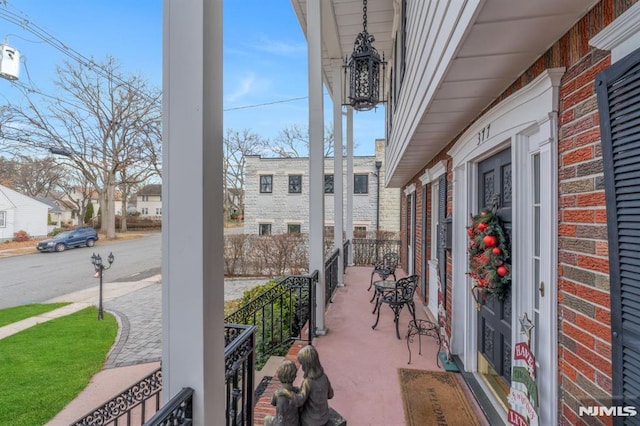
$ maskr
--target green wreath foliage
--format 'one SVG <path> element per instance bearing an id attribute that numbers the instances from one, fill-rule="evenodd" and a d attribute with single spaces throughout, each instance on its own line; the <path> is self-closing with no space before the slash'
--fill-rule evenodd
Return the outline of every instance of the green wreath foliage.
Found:
<path id="1" fill-rule="evenodd" d="M 511 277 L 510 253 L 506 236 L 500 220 L 492 211 L 486 209 L 472 217 L 472 223 L 468 228 L 469 242 L 468 246 L 469 264 L 469 270 L 467 274 L 475 281 L 471 292 L 476 291 L 484 298 L 491 298 L 501 301 L 505 300 L 510 289 Z"/>

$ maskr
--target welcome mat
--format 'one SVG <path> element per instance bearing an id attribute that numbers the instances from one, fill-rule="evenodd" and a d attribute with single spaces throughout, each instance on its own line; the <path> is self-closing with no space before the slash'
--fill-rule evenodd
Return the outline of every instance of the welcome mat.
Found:
<path id="1" fill-rule="evenodd" d="M 401 368 L 399 374 L 406 423 L 408 426 L 455 425 L 468 426 L 481 424 L 469 403 L 456 377 L 456 373 L 407 369 Z"/>

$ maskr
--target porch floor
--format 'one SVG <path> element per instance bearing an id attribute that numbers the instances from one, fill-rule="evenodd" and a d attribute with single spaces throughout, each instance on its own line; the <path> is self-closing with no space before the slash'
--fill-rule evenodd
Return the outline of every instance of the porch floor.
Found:
<path id="1" fill-rule="evenodd" d="M 318 350 L 322 364 L 333 386 L 335 395 L 329 404 L 348 420 L 348 426 L 388 426 L 405 425 L 404 411 L 398 374 L 398 368 L 406 368 L 437 371 L 443 371 L 436 363 L 438 346 L 434 338 L 422 336 L 422 355 L 418 355 L 418 343 L 417 338 L 411 343 L 412 359 L 408 365 L 409 352 L 407 347 L 406 332 L 411 316 L 407 309 L 402 310 L 399 321 L 401 340 L 397 338 L 391 309 L 383 304 L 380 316 L 380 322 L 375 330 L 370 327 L 375 321 L 371 299 L 373 289 L 368 292 L 372 268 L 368 267 L 348 267 L 344 276 L 345 286 L 338 288 L 326 312 L 327 334 L 314 339 L 314 345 Z M 482 424 L 489 425 L 466 385 L 460 376 L 461 384 Z M 415 296 L 417 319 L 428 319 L 423 303 Z M 401 271 L 397 271 L 397 278 L 406 275 Z M 299 371 L 297 381 L 301 381 L 302 372 Z"/>

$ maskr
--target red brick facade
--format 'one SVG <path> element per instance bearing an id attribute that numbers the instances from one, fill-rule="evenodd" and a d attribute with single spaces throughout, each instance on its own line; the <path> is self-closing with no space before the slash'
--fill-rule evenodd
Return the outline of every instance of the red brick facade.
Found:
<path id="1" fill-rule="evenodd" d="M 558 132 L 558 315 L 558 361 L 560 394 L 559 417 L 562 424 L 573 425 L 587 424 L 584 417 L 578 417 L 578 407 L 588 398 L 601 399 L 603 406 L 612 393 L 611 328 L 608 249 L 602 154 L 598 114 L 594 84 L 596 74 L 610 66 L 610 54 L 588 46 L 588 41 L 633 4 L 635 0 L 604 0 L 594 7 L 507 89 L 487 110 L 526 85 L 548 68 L 565 67 L 566 71 L 561 81 Z M 416 273 L 428 274 L 428 270 L 421 271 L 421 232 L 416 232 Z M 406 197 L 403 193 L 402 212 L 402 247 L 406 247 L 407 218 Z M 422 185 L 418 178 L 422 172 L 405 185 L 416 184 L 416 205 L 422 205 Z M 426 168 L 445 158 L 455 139 L 429 163 Z M 427 190 L 427 225 L 430 230 L 431 205 L 430 184 Z M 448 214 L 456 208 L 452 204 L 452 185 L 448 184 Z M 447 273 L 447 299 L 451 300 L 450 261 Z M 591 424 L 610 424 L 609 419 L 588 418 Z M 427 237 L 425 254 L 430 259 L 430 238 Z M 448 183 L 452 182 L 451 162 L 448 163 Z M 417 225 L 422 221 L 421 210 L 417 209 Z M 451 306 L 448 305 L 448 318 L 452 318 Z M 403 264 L 406 265 L 407 254 L 403 253 Z"/>

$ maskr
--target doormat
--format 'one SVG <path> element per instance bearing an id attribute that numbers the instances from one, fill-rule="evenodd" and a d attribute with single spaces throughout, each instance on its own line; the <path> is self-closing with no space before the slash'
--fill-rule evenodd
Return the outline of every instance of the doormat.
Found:
<path id="1" fill-rule="evenodd" d="M 449 425 L 454 425 L 468 426 L 481 424 L 471 406 L 458 381 L 455 373 L 407 369 L 401 368 L 399 374 L 406 424 L 410 426 Z"/>

